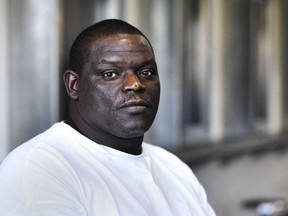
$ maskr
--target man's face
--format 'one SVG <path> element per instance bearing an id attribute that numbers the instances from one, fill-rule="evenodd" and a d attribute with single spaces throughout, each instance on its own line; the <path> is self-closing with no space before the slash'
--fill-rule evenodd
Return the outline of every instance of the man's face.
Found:
<path id="1" fill-rule="evenodd" d="M 124 138 L 131 138 L 143 135 L 150 127 L 155 117 L 158 107 L 160 92 L 160 85 L 155 58 L 150 46 L 145 38 L 139 35 L 123 34 L 116 34 L 103 38 L 94 42 L 90 61 L 85 68 L 80 79 L 79 86 L 79 91 L 78 110 L 81 117 L 89 127 L 97 130 L 101 130 L 111 135 Z"/>

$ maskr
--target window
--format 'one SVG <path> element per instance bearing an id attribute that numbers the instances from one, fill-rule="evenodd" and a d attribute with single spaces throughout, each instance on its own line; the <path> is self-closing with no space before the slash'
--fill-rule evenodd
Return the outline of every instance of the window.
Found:
<path id="1" fill-rule="evenodd" d="M 221 143 L 240 144 L 242 152 L 245 147 L 251 150 L 254 144 L 261 147 L 264 137 L 266 145 L 278 145 L 269 141 L 287 135 L 287 98 L 288 94 L 287 65 L 287 19 L 288 1 L 272 1 L 252 0 L 250 1 L 236 1 L 220 2 L 210 1 L 184 2 L 188 5 L 193 4 L 194 9 L 186 5 L 185 9 L 189 11 L 184 20 L 185 26 L 183 51 L 184 55 L 183 80 L 183 133 L 185 138 L 182 145 L 187 153 L 187 147 L 197 147 L 212 143 L 218 153 L 224 147 Z"/>

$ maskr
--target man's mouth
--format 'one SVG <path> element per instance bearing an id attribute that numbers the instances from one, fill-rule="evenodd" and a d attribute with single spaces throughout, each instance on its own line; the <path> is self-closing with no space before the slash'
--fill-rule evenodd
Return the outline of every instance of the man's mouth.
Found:
<path id="1" fill-rule="evenodd" d="M 137 100 L 131 99 L 133 100 L 129 100 L 125 102 L 125 103 L 120 106 L 120 108 L 131 107 L 135 107 L 133 106 L 139 107 L 137 106 L 141 107 L 141 106 L 145 107 L 149 107 L 150 105 L 151 104 L 147 102 L 141 99 L 142 100 Z"/>
<path id="2" fill-rule="evenodd" d="M 150 106 L 151 108 L 151 104 L 148 102 L 144 100 L 140 99 L 131 99 L 127 101 L 120 106 L 120 109 L 125 109 L 129 111 L 130 112 L 136 113 L 140 113 L 145 112 Z"/>

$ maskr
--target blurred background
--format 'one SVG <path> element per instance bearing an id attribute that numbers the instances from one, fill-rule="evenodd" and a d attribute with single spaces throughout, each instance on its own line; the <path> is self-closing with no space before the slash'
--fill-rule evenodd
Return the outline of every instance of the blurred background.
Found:
<path id="1" fill-rule="evenodd" d="M 120 18 L 139 28 L 150 40 L 155 50 L 162 86 L 161 100 L 158 114 L 154 124 L 145 137 L 146 141 L 159 145 L 175 153 L 191 167 L 207 191 L 209 201 L 219 216 L 250 216 L 257 215 L 255 208 L 261 200 L 288 199 L 288 151 L 288 55 L 288 0 L 283 0 L 0 0 L 0 161 L 14 148 L 61 120 L 67 115 L 67 99 L 62 82 L 62 75 L 67 66 L 69 49 L 74 39 L 83 29 L 96 22 L 106 18 Z"/>

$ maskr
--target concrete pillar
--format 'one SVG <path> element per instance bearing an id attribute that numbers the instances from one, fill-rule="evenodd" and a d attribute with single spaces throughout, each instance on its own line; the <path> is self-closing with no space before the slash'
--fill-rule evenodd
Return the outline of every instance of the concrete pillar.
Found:
<path id="1" fill-rule="evenodd" d="M 8 152 L 9 148 L 9 143 L 10 139 L 9 134 L 10 122 L 9 89 L 8 91 L 9 85 L 9 66 L 8 62 L 9 60 L 9 52 L 8 45 L 9 41 L 8 32 L 8 27 L 7 0 L 0 0 L 0 78 L 1 76 L 0 83 L 0 98 L 1 102 L 0 109 L 0 162 Z"/>

